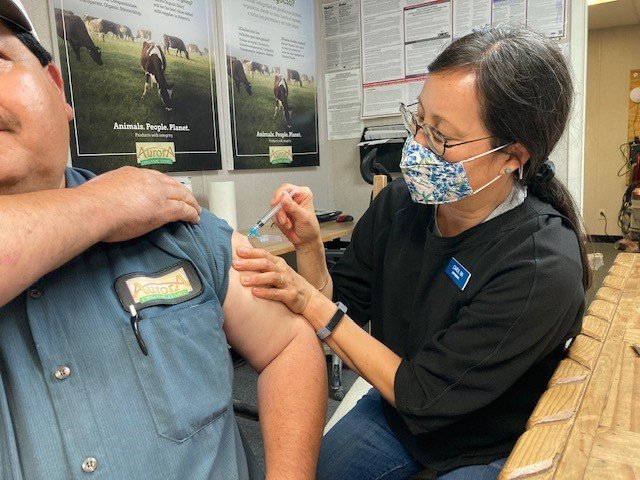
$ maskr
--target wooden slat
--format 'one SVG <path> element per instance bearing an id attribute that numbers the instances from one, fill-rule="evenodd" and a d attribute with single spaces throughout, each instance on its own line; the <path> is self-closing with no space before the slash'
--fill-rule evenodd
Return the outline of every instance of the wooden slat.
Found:
<path id="1" fill-rule="evenodd" d="M 626 278 L 628 277 L 630 272 L 630 268 L 620 265 L 613 265 L 609 270 L 609 274 L 613 276 L 617 276 L 619 277 Z"/>
<path id="2" fill-rule="evenodd" d="M 575 416 L 585 390 L 586 382 L 576 382 L 557 385 L 545 391 L 539 401 L 528 421 L 527 428 L 540 424 L 567 420 Z"/>
<path id="3" fill-rule="evenodd" d="M 605 337 L 609 327 L 609 323 L 597 317 L 588 315 L 583 318 L 581 333 L 597 340 L 603 341 Z"/>
<path id="4" fill-rule="evenodd" d="M 585 480 L 635 480 L 640 479 L 640 467 L 614 462 L 606 461 L 595 457 L 591 457 L 588 462 L 587 469 L 583 478 Z"/>
<path id="5" fill-rule="evenodd" d="M 619 290 L 604 286 L 602 286 L 596 293 L 595 298 L 603 300 L 614 303 L 616 303 L 620 300 L 621 291 Z"/>
<path id="6" fill-rule="evenodd" d="M 590 375 L 590 371 L 585 367 L 576 361 L 569 358 L 564 358 L 559 364 L 549 382 L 548 387 L 550 388 L 556 385 L 567 383 L 582 382 L 586 380 Z"/>
<path id="7" fill-rule="evenodd" d="M 587 310 L 587 315 L 592 315 L 607 321 L 611 323 L 617 305 L 613 303 L 602 300 L 597 299 L 592 302 Z"/>
<path id="8" fill-rule="evenodd" d="M 638 454 L 640 450 L 640 433 L 607 429 L 599 431 L 597 437 L 598 441 L 594 445 L 591 455 L 602 460 L 632 465 L 636 467 L 640 467 L 640 457 Z"/>
<path id="9" fill-rule="evenodd" d="M 627 267 L 631 267 L 637 257 L 637 254 L 631 253 L 621 253 L 616 256 L 616 257 L 614 261 L 614 265 L 621 265 Z"/>
<path id="10" fill-rule="evenodd" d="M 548 424 L 538 425 L 526 431 L 519 439 L 500 473 L 499 480 L 512 480 L 524 478 L 534 475 L 550 472 L 557 462 L 562 449 L 570 430 L 571 422 L 566 421 Z"/>
<path id="11" fill-rule="evenodd" d="M 569 349 L 568 357 L 576 361 L 590 370 L 593 370 L 599 354 L 601 346 L 600 342 L 592 338 L 585 335 L 579 334 L 574 340 Z"/>
<path id="12" fill-rule="evenodd" d="M 387 175 L 375 175 L 374 177 L 373 190 L 373 198 L 375 198 L 380 192 L 383 189 L 387 186 L 388 180 L 386 176 Z"/>
<path id="13" fill-rule="evenodd" d="M 607 275 L 603 281 L 602 285 L 611 288 L 622 290 L 625 282 L 626 277 L 622 277 L 613 275 Z"/>
<path id="14" fill-rule="evenodd" d="M 573 421 L 574 425 L 564 451 L 557 467 L 555 479 L 583 479 L 594 443 L 597 442 L 597 427 L 602 418 L 604 409 L 611 390 L 616 368 L 615 366 L 618 362 L 625 325 L 620 322 L 616 313 L 616 318 L 609 329 L 595 369 L 592 371 L 583 400 L 576 417 Z"/>

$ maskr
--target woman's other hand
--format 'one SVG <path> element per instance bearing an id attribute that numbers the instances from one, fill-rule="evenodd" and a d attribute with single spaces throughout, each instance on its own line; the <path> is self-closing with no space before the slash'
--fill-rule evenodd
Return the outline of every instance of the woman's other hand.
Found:
<path id="1" fill-rule="evenodd" d="M 284 184 L 276 190 L 272 198 L 271 205 L 274 206 L 279 202 L 282 204 L 282 208 L 275 217 L 275 222 L 281 231 L 294 245 L 296 249 L 311 245 L 315 245 L 321 241 L 319 224 L 316 217 L 313 201 L 313 192 L 307 187 L 301 187 L 290 184 Z M 284 194 L 285 191 L 289 193 L 291 197 Z"/>
<path id="2" fill-rule="evenodd" d="M 253 294 L 257 297 L 281 302 L 296 314 L 303 314 L 312 296 L 316 294 L 322 295 L 315 288 L 289 266 L 284 259 L 275 256 L 264 250 L 242 247 L 237 250 L 238 258 L 233 261 L 233 267 L 241 273 L 242 286 L 251 287 Z M 251 272 L 244 275 L 243 272 Z"/>

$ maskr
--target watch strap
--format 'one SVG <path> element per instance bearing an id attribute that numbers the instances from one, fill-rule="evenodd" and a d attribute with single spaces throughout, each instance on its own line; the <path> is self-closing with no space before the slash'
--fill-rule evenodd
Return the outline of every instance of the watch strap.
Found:
<path id="1" fill-rule="evenodd" d="M 347 307 L 341 302 L 336 302 L 337 310 L 329 322 L 326 326 L 319 329 L 316 333 L 320 340 L 324 340 L 331 335 L 333 331 L 337 326 L 347 312 Z"/>

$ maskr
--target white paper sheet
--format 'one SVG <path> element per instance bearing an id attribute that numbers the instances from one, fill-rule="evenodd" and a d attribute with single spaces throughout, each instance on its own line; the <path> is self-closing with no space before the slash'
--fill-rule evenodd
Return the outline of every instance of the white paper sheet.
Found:
<path id="1" fill-rule="evenodd" d="M 326 101 L 327 107 L 327 124 L 328 140 L 334 140 L 352 138 L 360 138 L 364 127 L 361 117 L 361 82 L 359 69 L 355 69 L 325 74 Z"/>

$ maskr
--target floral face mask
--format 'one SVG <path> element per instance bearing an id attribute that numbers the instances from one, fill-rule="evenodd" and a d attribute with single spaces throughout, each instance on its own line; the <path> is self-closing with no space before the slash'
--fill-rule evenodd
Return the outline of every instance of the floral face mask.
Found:
<path id="1" fill-rule="evenodd" d="M 442 204 L 454 202 L 475 194 L 497 181 L 503 175 L 499 175 L 483 186 L 474 191 L 470 185 L 464 164 L 499 150 L 509 145 L 508 143 L 488 151 L 456 163 L 448 162 L 442 157 L 437 155 L 415 140 L 414 136 L 410 135 L 404 144 L 400 166 L 413 201 L 422 204 Z"/>

